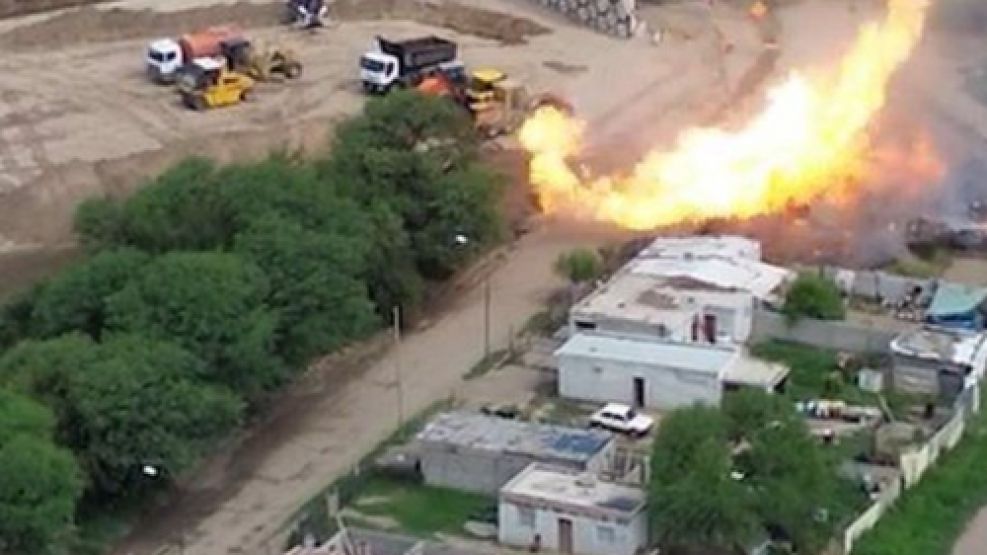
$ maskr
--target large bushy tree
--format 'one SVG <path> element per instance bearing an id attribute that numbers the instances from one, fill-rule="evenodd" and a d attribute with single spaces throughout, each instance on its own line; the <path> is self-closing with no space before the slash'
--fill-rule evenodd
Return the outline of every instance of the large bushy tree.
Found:
<path id="1" fill-rule="evenodd" d="M 791 285 L 786 294 L 782 310 L 790 322 L 794 322 L 803 317 L 825 320 L 842 320 L 845 316 L 845 308 L 841 294 L 836 284 L 831 280 L 819 275 L 808 273 L 800 275 Z"/>
<path id="2" fill-rule="evenodd" d="M 283 365 L 274 352 L 277 321 L 274 313 L 263 304 L 269 289 L 264 273 L 254 265 L 232 254 L 212 253 L 176 252 L 163 255 L 144 267 L 140 275 L 108 300 L 110 329 L 175 342 L 199 356 L 209 365 L 212 381 L 229 387 L 248 398 L 252 398 L 280 382 L 284 375 Z"/>
<path id="3" fill-rule="evenodd" d="M 51 437 L 54 426 L 54 418 L 50 411 L 26 398 L 5 389 L 0 389 L 0 553 L 46 553 L 70 532 L 77 500 L 81 494 L 82 482 L 78 467 L 69 452 L 53 445 Z"/>
<path id="4" fill-rule="evenodd" d="M 106 301 L 109 296 L 119 291 L 132 279 L 138 275 L 141 267 L 150 259 L 145 253 L 131 249 L 120 249 L 102 252 L 68 269 L 53 279 L 41 290 L 34 303 L 32 312 L 33 328 L 43 337 L 53 337 L 72 331 L 80 331 L 98 340 L 106 324 Z"/>

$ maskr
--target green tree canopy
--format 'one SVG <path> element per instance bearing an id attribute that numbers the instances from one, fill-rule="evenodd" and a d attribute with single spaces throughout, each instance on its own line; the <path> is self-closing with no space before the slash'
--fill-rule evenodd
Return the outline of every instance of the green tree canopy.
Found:
<path id="1" fill-rule="evenodd" d="M 74 516 L 75 504 L 81 493 L 82 483 L 79 470 L 71 455 L 53 444 L 51 436 L 54 426 L 54 416 L 42 406 L 26 398 L 5 389 L 0 389 L 0 553 L 44 553 L 69 531 Z"/>
<path id="2" fill-rule="evenodd" d="M 732 465 L 731 454 L 727 439 L 727 424 L 718 409 L 698 406 L 674 411 L 662 420 L 653 448 L 650 491 L 652 528 L 660 545 L 730 550 L 749 541 L 756 529 L 756 519 L 750 511 L 749 491 L 731 477 Z"/>
<path id="3" fill-rule="evenodd" d="M 68 452 L 55 446 L 47 439 L 21 434 L 0 445 L 0 552 L 15 554 L 20 553 L 41 554 L 48 553 L 70 532 L 75 510 L 75 504 L 81 493 L 82 485 L 78 468 Z"/>
<path id="4" fill-rule="evenodd" d="M 264 270 L 271 284 L 267 303 L 278 311 L 280 327 L 278 335 L 281 350 L 290 361 L 300 363 L 312 356 L 332 350 L 351 340 L 363 336 L 377 327 L 378 321 L 365 284 L 358 276 L 365 263 L 361 239 L 307 230 L 294 221 L 270 217 L 260 221 L 238 237 L 236 249 Z"/>
<path id="5" fill-rule="evenodd" d="M 202 362 L 177 346 L 134 336 L 120 336 L 99 346 L 99 358 L 73 376 L 67 401 L 77 419 L 73 424 L 77 451 L 91 478 L 103 492 L 114 493 L 141 480 L 141 468 L 149 463 L 173 474 L 182 470 L 239 421 L 242 405 L 235 395 L 226 389 L 202 384 L 194 378 L 204 373 Z"/>
<path id="6" fill-rule="evenodd" d="M 250 398 L 279 383 L 284 375 L 283 365 L 274 354 L 277 317 L 263 305 L 268 292 L 267 280 L 260 269 L 232 254 L 178 252 L 162 255 L 144 267 L 140 274 L 122 290 L 108 299 L 110 329 L 176 342 L 201 357 L 213 371 L 212 381 L 225 385 Z"/>
<path id="7" fill-rule="evenodd" d="M 805 273 L 799 276 L 790 287 L 786 295 L 782 311 L 789 320 L 793 322 L 803 317 L 826 320 L 841 320 L 845 318 L 845 307 L 839 289 L 833 281 L 818 275 Z"/>
<path id="8" fill-rule="evenodd" d="M 80 331 L 98 340 L 103 332 L 106 320 L 106 298 L 122 289 L 132 278 L 138 275 L 140 268 L 150 260 L 147 255 L 132 249 L 121 249 L 104 251 L 68 269 L 53 279 L 41 290 L 34 304 L 32 314 L 35 329 L 43 337 L 52 337 L 72 331 Z"/>

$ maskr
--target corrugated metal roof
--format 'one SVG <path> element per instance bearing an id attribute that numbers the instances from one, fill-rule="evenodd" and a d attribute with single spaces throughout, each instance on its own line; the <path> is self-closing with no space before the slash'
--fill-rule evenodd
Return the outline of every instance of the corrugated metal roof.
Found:
<path id="1" fill-rule="evenodd" d="M 587 461 L 606 447 L 613 439 L 613 435 L 608 432 L 518 421 L 469 412 L 458 411 L 440 414 L 433 418 L 419 434 L 418 439 L 423 442 L 440 443 L 496 452 L 526 454 L 537 457 L 579 462 Z"/>
<path id="2" fill-rule="evenodd" d="M 705 345 L 699 345 L 643 340 L 599 334 L 577 333 L 555 352 L 556 357 L 573 356 L 677 368 L 718 375 L 738 356 L 738 351 L 734 349 Z"/>
<path id="3" fill-rule="evenodd" d="M 891 343 L 892 352 L 901 355 L 910 356 L 927 360 L 951 362 L 957 364 L 964 364 L 976 367 L 982 366 L 987 358 L 987 334 L 948 329 L 934 328 L 922 328 L 909 331 L 898 336 Z"/>
<path id="4" fill-rule="evenodd" d="M 937 317 L 967 313 L 975 309 L 987 300 L 987 288 L 977 287 L 943 281 L 939 286 L 927 311 L 927 315 Z"/>

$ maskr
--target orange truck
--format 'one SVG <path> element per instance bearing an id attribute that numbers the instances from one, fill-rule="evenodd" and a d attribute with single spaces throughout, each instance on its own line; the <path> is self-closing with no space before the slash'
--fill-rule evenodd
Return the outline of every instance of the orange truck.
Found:
<path id="1" fill-rule="evenodd" d="M 177 74 L 181 68 L 199 58 L 216 58 L 222 56 L 224 43 L 245 39 L 241 28 L 233 25 L 211 27 L 195 32 L 185 34 L 176 39 L 170 38 L 157 39 L 148 45 L 146 57 L 146 68 L 149 76 L 154 82 L 169 83 L 174 81 Z"/>

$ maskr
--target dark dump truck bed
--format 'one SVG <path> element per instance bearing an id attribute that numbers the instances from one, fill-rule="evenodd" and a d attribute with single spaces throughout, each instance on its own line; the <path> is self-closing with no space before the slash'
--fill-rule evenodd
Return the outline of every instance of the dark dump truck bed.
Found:
<path id="1" fill-rule="evenodd" d="M 402 41 L 390 41 L 378 36 L 380 50 L 399 59 L 403 71 L 411 71 L 455 60 L 457 56 L 457 46 L 454 42 L 435 36 L 430 36 Z"/>

